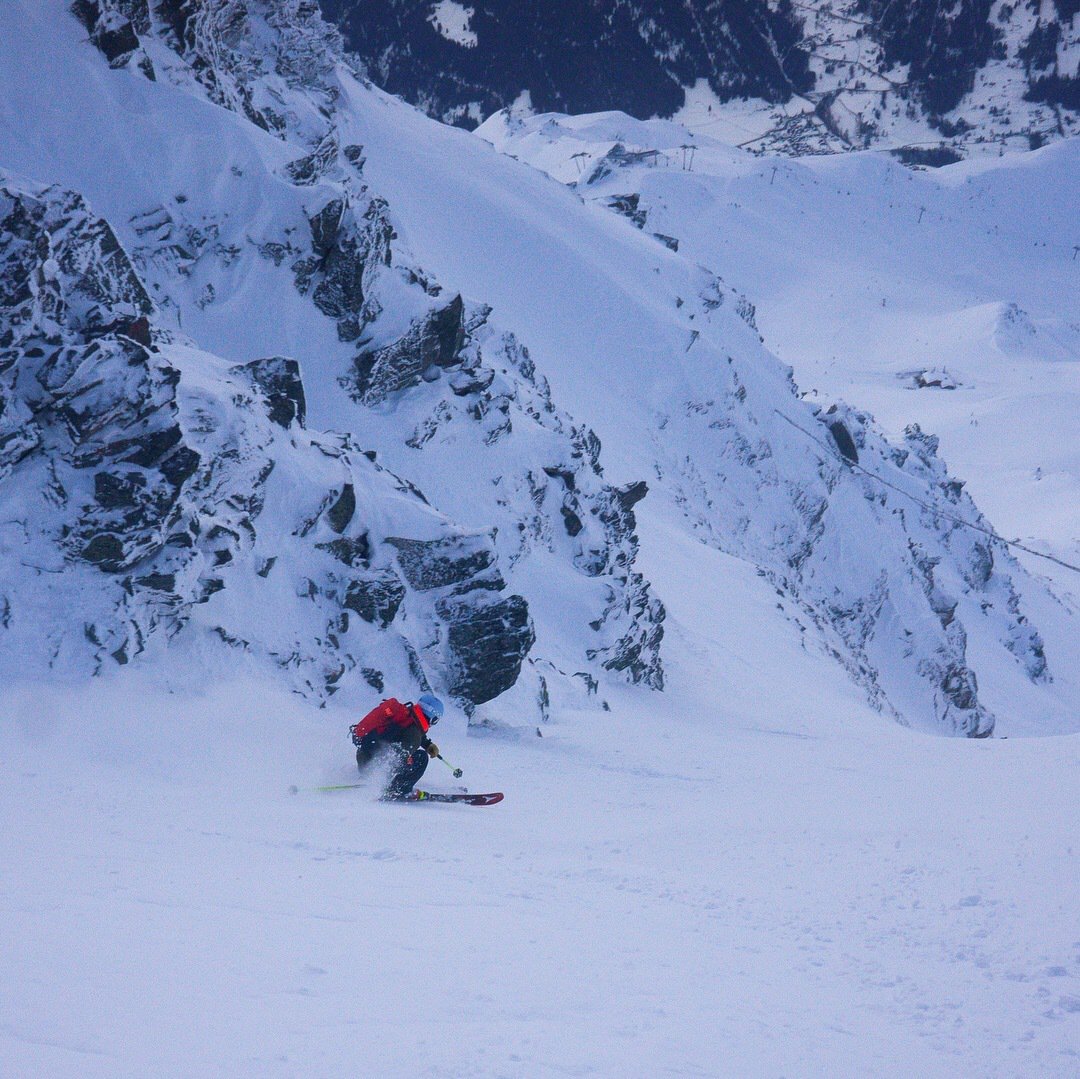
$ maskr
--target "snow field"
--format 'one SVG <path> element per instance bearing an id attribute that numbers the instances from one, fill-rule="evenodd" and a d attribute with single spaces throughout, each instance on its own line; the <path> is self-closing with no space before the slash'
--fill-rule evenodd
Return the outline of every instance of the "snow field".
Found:
<path id="1" fill-rule="evenodd" d="M 649 1075 L 1065 1075 L 1075 1069 L 1080 1006 L 1074 821 L 1080 738 L 961 741 L 922 736 L 882 722 L 835 676 L 831 662 L 763 629 L 752 613 L 765 586 L 750 567 L 728 566 L 721 618 L 676 556 L 668 590 L 679 657 L 666 695 L 627 690 L 608 697 L 612 712 L 562 716 L 543 730 L 501 728 L 465 737 L 463 718 L 450 715 L 435 733 L 473 790 L 504 789 L 507 800 L 494 808 L 377 803 L 375 787 L 320 794 L 309 787 L 354 779 L 345 712 L 316 712 L 264 685 L 235 683 L 198 699 L 115 678 L 71 697 L 49 689 L 7 696 L 2 741 L 0 862 L 7 867 L 0 905 L 5 932 L 0 1057 L 7 1073 L 60 1076 L 369 1074 L 390 1076 Z M 424 781 L 436 790 L 453 784 L 436 760 Z"/>

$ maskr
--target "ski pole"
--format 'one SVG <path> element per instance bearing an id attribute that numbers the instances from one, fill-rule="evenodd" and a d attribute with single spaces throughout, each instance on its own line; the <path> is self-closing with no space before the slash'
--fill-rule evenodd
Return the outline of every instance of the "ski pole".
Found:
<path id="1" fill-rule="evenodd" d="M 462 769 L 455 767 L 443 757 L 441 752 L 438 757 L 447 767 L 451 769 L 452 773 L 455 778 L 460 778 L 463 774 Z"/>

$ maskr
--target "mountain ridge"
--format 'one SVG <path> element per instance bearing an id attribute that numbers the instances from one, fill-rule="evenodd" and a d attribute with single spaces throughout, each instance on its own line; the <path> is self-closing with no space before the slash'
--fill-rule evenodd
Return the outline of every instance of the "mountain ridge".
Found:
<path id="1" fill-rule="evenodd" d="M 901 150 L 915 163 L 938 163 L 971 154 L 1038 145 L 1079 130 L 1080 25 L 1074 0 L 1003 2 L 996 0 L 963 0 L 946 8 L 929 0 L 900 5 L 867 0 L 663 4 L 647 0 L 561 0 L 556 4 L 522 4 L 514 0 L 415 4 L 404 0 L 320 0 L 326 16 L 341 28 L 348 46 L 375 82 L 441 120 L 472 128 L 498 110 L 515 104 L 536 112 L 591 113 L 617 109 L 640 119 L 676 116 L 698 131 L 717 133 L 756 152 L 823 153 L 876 146 Z M 452 11 L 455 19 L 437 17 L 440 10 Z"/>

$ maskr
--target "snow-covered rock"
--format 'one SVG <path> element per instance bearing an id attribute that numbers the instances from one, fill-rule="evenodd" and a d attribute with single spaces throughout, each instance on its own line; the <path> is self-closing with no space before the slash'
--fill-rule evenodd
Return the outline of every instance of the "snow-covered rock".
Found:
<path id="1" fill-rule="evenodd" d="M 236 365 L 204 353 L 160 326 L 146 291 L 109 225 L 92 214 L 77 194 L 9 181 L 0 190 L 2 306 L 4 559 L 0 561 L 5 675 L 80 677 L 111 660 L 124 665 L 145 652 L 158 656 L 171 640 L 198 627 L 235 648 L 269 659 L 299 691 L 321 700 L 357 677 L 379 692 L 389 678 L 436 682 L 471 707 L 512 686 L 534 638 L 523 598 L 505 595 L 490 537 L 461 531 L 346 438 L 306 431 L 304 390 L 295 361 L 277 357 Z"/>

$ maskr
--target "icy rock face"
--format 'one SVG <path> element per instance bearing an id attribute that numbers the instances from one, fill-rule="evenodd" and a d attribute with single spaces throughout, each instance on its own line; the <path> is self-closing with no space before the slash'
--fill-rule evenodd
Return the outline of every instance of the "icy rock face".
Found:
<path id="1" fill-rule="evenodd" d="M 158 77 L 142 41 L 149 35 L 161 38 L 186 61 L 186 73 L 199 81 L 213 102 L 240 112 L 261 128 L 280 137 L 295 124 L 318 124 L 314 117 L 333 102 L 325 79 L 340 56 L 340 36 L 322 19 L 316 0 L 141 0 L 74 0 L 71 7 L 112 67 L 134 64 L 150 79 Z M 303 89 L 319 98 L 296 114 L 285 103 L 290 90 Z M 250 33 L 253 11 L 267 31 L 257 37 Z M 223 49 L 228 51 L 228 64 L 215 62 Z"/>
<path id="2" fill-rule="evenodd" d="M 296 156 L 276 171 L 296 192 L 306 227 L 285 227 L 258 242 L 259 272 L 279 268 L 318 314 L 329 317 L 352 357 L 338 377 L 342 393 L 356 403 L 355 424 L 376 439 L 380 456 L 401 476 L 415 479 L 437 506 L 494 538 L 499 558 L 526 601 L 544 600 L 560 583 L 584 595 L 582 624 L 570 628 L 553 616 L 534 626 L 524 601 L 499 605 L 479 593 L 466 602 L 433 596 L 430 615 L 455 626 L 450 647 L 456 682 L 469 701 L 511 685 L 535 631 L 539 640 L 529 662 L 538 700 L 544 679 L 565 676 L 593 689 L 603 668 L 659 688 L 664 680 L 660 656 L 664 611 L 633 564 L 638 549 L 631 500 L 604 482 L 597 439 L 556 408 L 521 344 L 491 321 L 489 309 L 446 291 L 415 263 L 396 235 L 390 206 L 365 182 L 363 147 L 342 141 L 333 119 L 340 91 L 331 70 L 341 56 L 333 30 L 313 19 L 313 5 L 289 0 L 216 0 L 178 5 L 164 2 L 149 5 L 150 22 L 140 41 L 158 60 L 159 76 L 190 90 L 192 75 L 207 96 L 262 126 L 295 149 Z M 185 206 L 172 203 L 132 219 L 138 241 L 132 255 L 168 296 L 176 275 L 209 277 L 197 306 L 213 305 L 221 278 L 249 254 L 250 242 L 227 234 L 224 220 L 190 220 Z M 350 605 L 382 622 L 399 602 L 395 586 L 377 580 L 351 593 Z M 320 52 L 309 65 L 294 61 L 297 53 Z M 389 409 L 399 422 L 371 426 Z M 549 557 L 557 558 L 559 581 L 553 580 Z M 161 60 L 163 46 L 183 63 Z M 471 487 L 460 482 L 466 472 L 475 480 Z"/>
<path id="3" fill-rule="evenodd" d="M 464 341 L 463 304 L 460 296 L 455 296 L 447 305 L 434 309 L 413 323 L 405 336 L 381 348 L 363 351 L 356 358 L 355 394 L 366 404 L 378 404 L 400 391 L 416 385 L 426 377 L 433 379 L 438 378 L 437 368 L 448 368 L 460 364 L 459 353 Z"/>
<path id="4" fill-rule="evenodd" d="M 310 294 L 313 303 L 324 314 L 337 322 L 338 336 L 343 341 L 354 341 L 360 336 L 362 328 L 379 316 L 380 306 L 371 296 L 380 268 L 390 266 L 393 230 L 387 217 L 385 203 L 369 196 L 362 185 L 345 182 L 340 197 L 335 197 L 310 215 L 311 253 L 291 263 L 297 289 L 303 294 Z M 308 186 L 306 178 L 292 181 L 300 186 Z M 323 149 L 327 140 L 336 145 L 332 135 L 319 144 Z M 277 249 L 270 249 L 267 257 L 276 258 Z"/>
<path id="5" fill-rule="evenodd" d="M 555 407 L 545 380 L 538 378 L 525 347 L 490 321 L 490 309 L 445 292 L 398 241 L 390 206 L 365 183 L 362 146 L 341 145 L 331 110 L 339 92 L 328 74 L 332 51 L 298 77 L 281 59 L 284 43 L 305 37 L 311 26 L 311 4 L 222 0 L 190 7 L 200 32 L 185 32 L 182 54 L 207 86 L 235 88 L 221 100 L 238 111 L 272 86 L 285 107 L 275 133 L 306 148 L 281 174 L 304 194 L 309 243 L 295 233 L 262 247 L 262 257 L 291 270 L 297 290 L 336 323 L 338 339 L 354 348 L 350 367 L 340 378 L 342 389 L 365 408 L 389 407 L 416 420 L 394 425 L 395 442 L 380 438 L 380 452 L 402 476 L 422 474 L 425 493 L 457 519 L 471 519 L 481 505 L 485 530 L 494 533 L 502 564 L 518 569 L 514 583 L 528 600 L 548 589 L 528 573 L 530 563 L 554 552 L 562 561 L 570 587 L 588 592 L 593 611 L 579 631 L 589 645 L 574 650 L 546 649 L 542 635 L 535 661 L 550 672 L 574 676 L 582 664 L 619 672 L 628 679 L 660 688 L 664 682 L 660 651 L 665 611 L 633 564 L 638 548 L 631 499 L 604 483 L 598 440 Z M 521 643 L 527 639 L 525 611 L 516 609 L 508 632 Z M 156 251 L 151 243 L 140 256 L 153 263 L 173 243 L 167 235 Z M 461 498 L 461 476 L 465 471 L 486 477 Z M 333 32 L 322 26 L 311 31 L 329 49 L 334 46 Z M 544 447 L 540 465 L 521 468 L 537 443 Z M 437 469 L 424 455 L 459 464 L 457 469 Z M 230 248 L 218 244 L 215 253 L 227 263 Z M 507 676 L 495 673 L 491 685 L 504 685 Z M 419 389 L 424 394 L 402 400 L 404 391 Z"/>
<path id="6" fill-rule="evenodd" d="M 490 471 L 484 523 L 498 536 L 500 555 L 512 567 L 537 549 L 563 556 L 574 589 L 576 576 L 589 578 L 594 610 L 588 624 L 589 647 L 575 659 L 537 660 L 559 671 L 558 663 L 589 662 L 658 688 L 664 684 L 660 650 L 664 609 L 632 566 L 637 548 L 632 512 L 604 481 L 595 435 L 578 429 L 552 404 L 550 391 L 515 338 L 488 324 L 489 310 L 448 294 L 397 244 L 388 203 L 368 188 L 363 176 L 363 148 L 351 144 L 340 148 L 333 123 L 312 121 L 304 105 L 313 85 L 317 102 L 332 103 L 338 92 L 324 77 L 324 67 L 310 72 L 280 133 L 304 142 L 311 150 L 287 166 L 286 175 L 298 188 L 317 186 L 309 212 L 310 253 L 297 252 L 291 240 L 267 253 L 272 259 L 287 250 L 298 290 L 337 325 L 338 337 L 356 348 L 350 371 L 339 381 L 356 402 L 369 407 L 387 405 L 426 416 L 400 445 L 379 444 L 381 453 L 392 456 L 394 469 L 414 479 L 456 516 L 468 517 L 470 507 L 459 503 L 460 476 L 449 478 L 401 449 L 423 449 L 445 462 L 448 443 L 479 450 L 465 456 L 461 469 Z M 248 85 L 260 65 L 250 57 L 260 19 L 287 41 L 308 31 L 309 4 L 221 3 L 207 7 L 234 10 L 230 19 L 203 17 L 204 36 L 185 55 L 197 69 L 213 57 L 216 84 Z M 536 443 L 538 435 L 548 447 L 542 469 L 523 469 L 512 447 L 484 469 L 485 451 L 500 441 Z M 410 409 L 398 400 L 404 390 L 431 385 L 430 394 Z M 524 609 L 515 609 L 508 632 L 526 639 Z M 563 473 L 562 489 L 548 496 L 550 472 Z M 501 361 L 496 369 L 485 362 L 485 347 Z M 522 571 L 520 587 L 529 598 L 528 574 Z M 473 488 L 467 503 L 486 502 Z M 532 589 L 550 590 L 550 581 L 532 583 Z M 505 677 L 496 673 L 491 685 L 504 685 Z M 210 36 L 226 24 L 230 35 Z M 553 528 L 549 516 L 565 527 Z"/>
<path id="7" fill-rule="evenodd" d="M 48 666 L 74 674 L 112 661 L 124 663 L 198 626 L 236 648 L 278 664 L 296 688 L 319 699 L 357 680 L 379 690 L 390 676 L 445 686 L 471 708 L 512 684 L 533 641 L 526 605 L 520 596 L 505 597 L 490 538 L 457 530 L 410 488 L 343 439 L 304 431 L 305 395 L 297 364 L 279 356 L 235 366 L 190 348 L 154 324 L 154 311 L 139 278 L 108 224 L 92 215 L 78 195 L 9 181 L 0 187 L 0 483 L 4 505 L 0 590 L 6 658 L 19 671 Z M 444 595 L 432 603 L 427 577 L 444 571 Z M 396 618 L 411 602 L 414 642 Z"/>
<path id="8" fill-rule="evenodd" d="M 163 22 L 169 44 L 176 49 L 215 103 L 242 113 L 255 124 L 280 137 L 300 125 L 318 126 L 317 114 L 331 106 L 333 97 L 326 80 L 340 54 L 339 37 L 334 29 L 322 20 L 316 0 L 167 0 L 148 0 L 157 31 Z M 288 91 L 300 89 L 310 96 L 299 113 L 288 106 L 298 99 Z M 253 13 L 266 33 L 252 34 Z"/>
<path id="9" fill-rule="evenodd" d="M 957 605 L 956 594 L 974 596 L 983 608 L 998 611 L 1001 622 L 1000 637 L 1010 652 L 1018 659 L 1033 682 L 1050 680 L 1042 639 L 1020 610 L 1020 601 L 1010 574 L 1019 568 L 1006 547 L 993 537 L 993 529 L 963 489 L 964 483 L 951 477 L 937 453 L 939 440 L 913 424 L 905 430 L 904 451 L 891 451 L 892 460 L 910 474 L 921 475 L 932 497 L 927 505 L 917 505 L 920 526 L 945 546 L 953 564 L 952 570 L 928 552 L 929 544 L 921 549 L 913 545 L 912 552 L 917 566 L 923 573 L 926 596 L 946 631 L 953 629 Z M 962 634 L 959 625 L 953 632 Z"/>
<path id="10" fill-rule="evenodd" d="M 440 618 L 449 625 L 447 647 L 451 657 L 450 691 L 460 698 L 480 702 L 493 699 L 516 683 L 522 656 L 527 653 L 536 639 L 525 602 L 521 596 L 502 598 L 497 594 L 506 586 L 495 565 L 494 553 L 486 537 L 473 537 L 470 542 L 439 540 L 425 541 L 391 538 L 387 541 L 399 550 L 398 562 L 406 579 L 415 590 L 424 594 Z"/>

